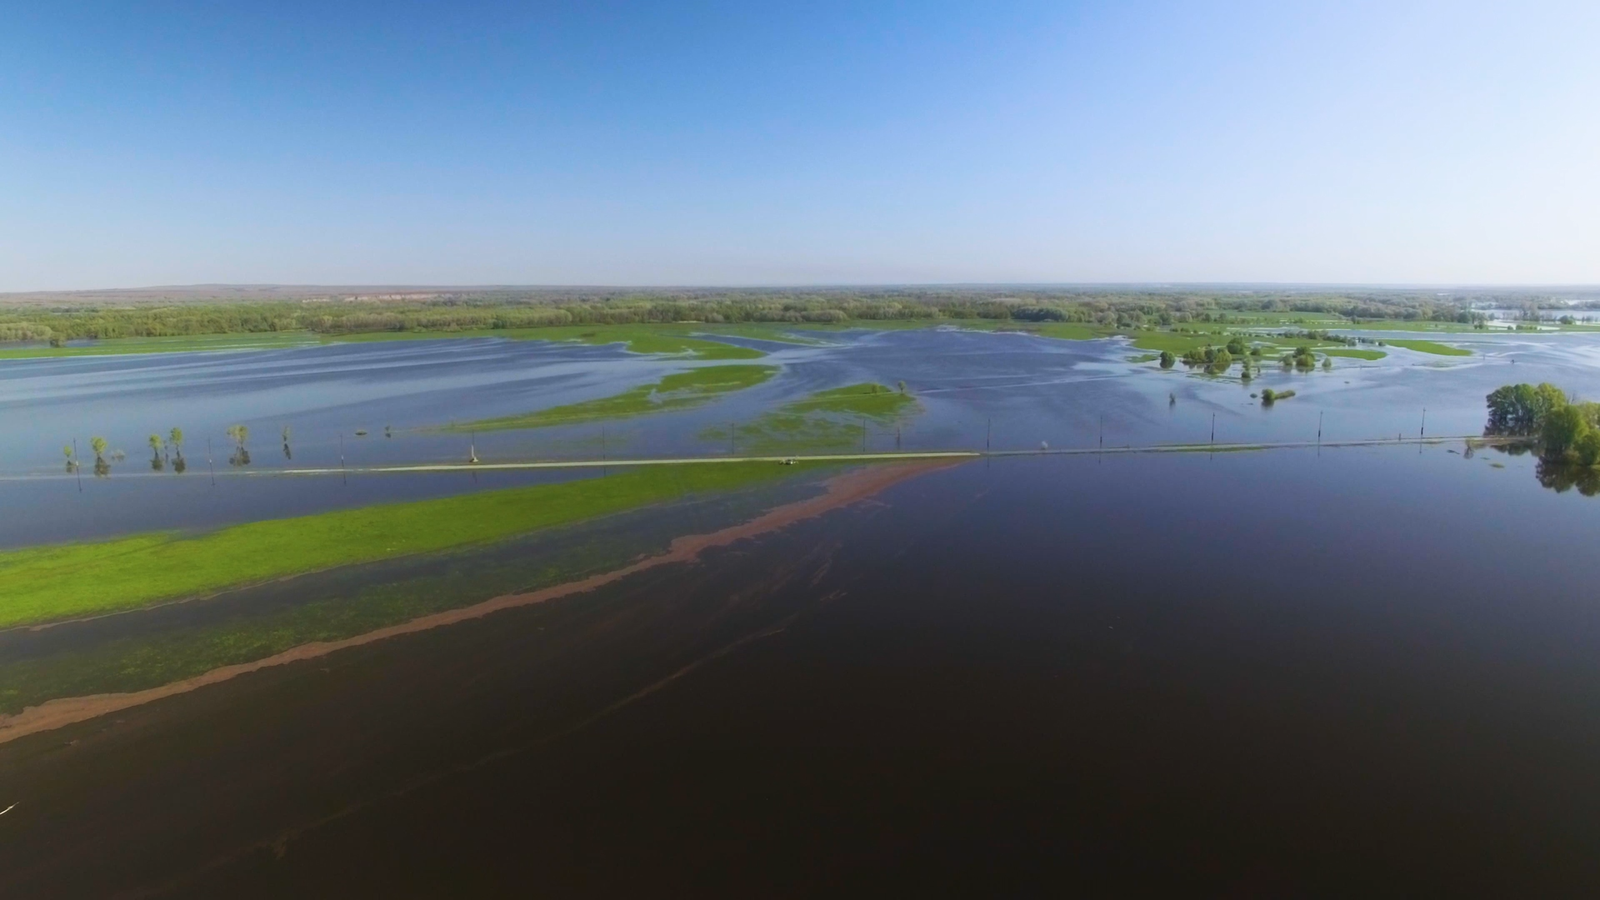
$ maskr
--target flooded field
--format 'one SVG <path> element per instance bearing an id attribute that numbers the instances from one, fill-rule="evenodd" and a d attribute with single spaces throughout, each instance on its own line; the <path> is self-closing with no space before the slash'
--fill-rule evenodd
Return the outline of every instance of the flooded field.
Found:
<path id="1" fill-rule="evenodd" d="M 671 373 L 722 364 L 635 354 L 610 346 L 482 339 L 394 341 L 258 351 L 9 361 L 0 365 L 0 417 L 16 426 L 0 430 L 0 494 L 13 514 L 0 523 L 0 548 L 160 529 L 201 527 L 571 477 L 560 473 L 284 480 L 237 477 L 291 468 L 467 461 L 471 449 L 485 462 L 635 456 L 692 456 L 730 453 L 729 429 L 738 433 L 764 413 L 816 391 L 864 382 L 906 386 L 919 403 L 915 416 L 865 423 L 867 449 L 1032 449 L 1207 442 L 1299 441 L 1360 439 L 1478 434 L 1483 428 L 1485 394 L 1504 383 L 1550 381 L 1586 396 L 1600 396 L 1600 341 L 1587 334 L 1466 334 L 1449 338 L 1475 355 L 1452 358 L 1392 347 L 1382 360 L 1339 359 L 1333 370 L 1291 371 L 1269 360 L 1253 383 L 1161 370 L 1119 340 L 1076 341 L 954 330 L 821 332 L 818 346 L 726 339 L 769 352 L 759 363 L 779 367 L 774 378 L 693 409 L 561 427 L 469 433 L 442 430 L 447 426 L 611 396 Z M 86 464 L 77 477 L 64 471 L 62 448 L 77 441 L 79 460 L 93 460 L 88 441 L 98 434 L 123 453 L 98 480 Z M 184 429 L 187 470 L 179 475 L 169 461 L 154 472 L 147 437 Z M 230 465 L 234 424 L 248 427 L 249 465 Z M 1296 390 L 1294 401 L 1264 407 L 1250 395 L 1264 388 Z"/>
<path id="2" fill-rule="evenodd" d="M 1543 486 L 1532 456 L 1452 442 L 1246 452 L 989 458 L 957 463 L 806 467 L 518 535 L 276 578 L 192 600 L 0 633 L 0 699 L 17 706 L 152 689 L 317 642 L 347 643 L 1 741 L 0 892 L 8 896 L 808 895 L 839 890 L 1283 895 L 1584 894 L 1600 887 L 1593 809 L 1600 803 L 1600 625 L 1591 600 L 1600 571 L 1600 500 Z M 435 428 L 606 397 L 706 363 L 537 341 L 459 340 L 0 363 L 0 544 L 12 548 L 171 529 L 200 533 L 225 525 L 605 477 L 591 470 L 300 477 L 265 473 L 308 465 L 389 463 L 596 456 L 602 423 L 468 434 Z M 1314 441 L 1481 434 L 1486 393 L 1505 383 L 1550 381 L 1587 398 L 1600 396 L 1600 343 L 1586 335 L 1449 335 L 1470 357 L 1391 349 L 1385 358 L 1296 373 L 1269 363 L 1252 383 L 1160 369 L 1122 342 L 927 330 L 826 332 L 814 346 L 755 342 L 775 376 L 690 409 L 604 422 L 605 452 L 641 456 L 730 454 L 771 411 L 846 385 L 905 383 L 914 408 L 864 421 L 868 449 L 1033 449 L 1221 442 Z M 63 471 L 61 444 L 100 435 L 127 454 L 104 477 Z M 144 435 L 185 430 L 188 471 L 154 470 Z M 249 426 L 250 463 L 229 466 L 226 428 Z M 431 615 L 450 620 L 363 643 L 353 638 Z M 1269 407 L 1249 395 L 1268 386 L 1297 393 Z"/>

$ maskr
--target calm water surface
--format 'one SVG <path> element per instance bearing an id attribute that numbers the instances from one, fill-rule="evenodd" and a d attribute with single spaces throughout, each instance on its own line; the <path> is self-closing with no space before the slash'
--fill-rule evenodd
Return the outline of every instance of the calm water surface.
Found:
<path id="1" fill-rule="evenodd" d="M 1599 887 L 1600 624 L 1592 587 L 1600 578 L 1600 505 L 1539 488 L 1525 458 L 1391 447 L 1203 456 L 1030 458 L 969 463 L 920 476 L 867 503 L 595 592 L 285 668 L 0 749 L 0 797 L 28 814 L 0 819 L 0 886 L 22 896 L 159 886 L 174 896 L 686 895 L 753 896 L 888 892 L 1295 895 L 1587 895 Z"/>
<path id="2" fill-rule="evenodd" d="M 1541 488 L 1532 458 L 1451 445 L 1149 456 L 1011 457 L 932 470 L 857 505 L 581 595 L 269 670 L 109 717 L 0 745 L 0 856 L 2 896 L 691 896 L 1010 894 L 1318 896 L 1594 896 L 1600 884 L 1600 618 L 1600 500 Z M 462 438 L 425 427 L 609 395 L 694 363 L 632 356 L 618 349 L 494 341 L 427 341 L 243 353 L 0 364 L 1 543 L 9 545 L 238 521 L 579 475 L 489 474 L 287 479 L 218 475 L 140 474 L 142 435 L 182 425 L 192 464 L 232 421 L 252 427 L 253 470 L 303 464 L 360 463 L 460 458 Z M 1314 439 L 1320 414 L 1326 440 L 1414 434 L 1478 433 L 1487 392 L 1508 381 L 1547 381 L 1600 397 L 1600 355 L 1587 335 L 1450 335 L 1480 354 L 1459 360 L 1395 350 L 1384 362 L 1300 374 L 1269 370 L 1253 387 L 1294 388 L 1297 398 L 1264 410 L 1241 384 L 1129 363 L 1126 344 L 928 331 L 831 335 L 829 346 L 774 348 L 775 380 L 702 409 L 608 426 L 619 454 L 717 453 L 696 435 L 816 390 L 863 381 L 908 382 L 924 409 L 902 435 L 906 447 L 1092 447 L 1126 445 L 1205 440 L 1242 441 Z M 492 596 L 578 557 L 604 567 L 754 514 L 754 494 L 664 507 L 460 554 L 379 564 L 235 592 L 212 601 L 0 637 L 6 662 L 47 664 L 195 629 L 261 621 L 388 586 Z M 486 459 L 590 455 L 598 441 L 591 427 L 478 436 Z M 130 454 L 106 479 L 53 478 L 62 440 L 102 433 Z M 817 489 L 798 481 L 758 495 L 777 503 Z M 280 425 L 293 427 L 293 461 L 277 450 Z"/>
<path id="3" fill-rule="evenodd" d="M 266 480 L 233 477 L 226 428 L 238 422 L 250 427 L 251 472 L 294 466 L 360 465 L 465 460 L 470 442 L 484 461 L 598 457 L 602 450 L 601 425 L 467 435 L 430 432 L 433 427 L 608 396 L 701 363 L 628 354 L 618 346 L 471 339 L 348 344 L 265 351 L 0 362 L 0 500 L 9 514 L 0 523 L 0 547 L 86 538 L 159 528 L 191 528 L 576 476 L 547 474 Z M 900 433 L 869 427 L 868 448 L 945 449 L 1121 446 L 1200 441 L 1217 441 L 1314 440 L 1320 423 L 1326 440 L 1416 435 L 1425 423 L 1430 434 L 1477 434 L 1484 419 L 1483 396 L 1507 381 L 1551 381 L 1586 396 L 1600 396 L 1600 343 L 1591 335 L 1451 335 L 1440 338 L 1478 352 L 1471 358 L 1440 357 L 1393 348 L 1383 361 L 1340 360 L 1334 372 L 1286 373 L 1273 364 L 1250 386 L 1127 361 L 1137 354 L 1122 341 L 1067 342 L 1021 335 L 926 330 L 830 333 L 821 347 L 744 342 L 773 352 L 764 362 L 782 368 L 773 381 L 692 411 L 637 418 L 605 425 L 605 452 L 620 457 L 727 453 L 727 442 L 699 436 L 818 390 L 865 381 L 906 382 L 924 408 Z M 105 479 L 66 477 L 61 447 L 76 438 L 82 459 L 94 434 L 127 454 Z M 186 431 L 187 474 L 151 473 L 147 437 L 177 425 Z M 1298 397 L 1266 410 L 1248 396 L 1264 387 L 1297 390 Z M 283 454 L 279 434 L 290 427 L 292 460 Z"/>

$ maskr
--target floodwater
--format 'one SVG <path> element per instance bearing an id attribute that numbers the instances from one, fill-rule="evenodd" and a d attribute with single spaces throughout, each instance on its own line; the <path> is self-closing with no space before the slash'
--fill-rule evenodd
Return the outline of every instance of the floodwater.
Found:
<path id="1" fill-rule="evenodd" d="M 1285 372 L 1272 363 L 1249 385 L 1129 361 L 1141 354 L 1119 340 L 1072 342 L 1012 334 L 924 330 L 829 333 L 823 346 L 736 341 L 771 352 L 761 363 L 781 367 L 776 379 L 693 410 L 560 428 L 467 434 L 435 432 L 431 428 L 603 397 L 703 363 L 625 353 L 621 347 L 483 339 L 377 342 L 262 351 L 28 360 L 0 363 L 0 503 L 11 513 L 0 521 L 0 547 L 99 537 L 151 529 L 192 528 L 572 477 L 562 472 L 294 478 L 239 477 L 280 468 L 466 461 L 471 445 L 483 461 L 727 454 L 728 441 L 701 437 L 815 391 L 865 381 L 906 382 L 924 411 L 898 429 L 868 426 L 867 449 L 1034 449 L 1183 443 L 1316 440 L 1320 427 L 1324 440 L 1476 434 L 1483 428 L 1485 394 L 1504 383 L 1550 381 L 1586 396 L 1600 396 L 1600 340 L 1585 334 L 1463 334 L 1438 338 L 1477 351 L 1475 357 L 1442 357 L 1390 347 L 1384 361 L 1340 360 L 1332 372 Z M 106 478 L 67 475 L 62 448 L 76 440 L 79 458 L 93 462 L 88 439 L 97 435 L 125 454 Z M 183 428 L 187 472 L 152 471 L 147 437 Z M 231 466 L 233 423 L 250 428 L 248 467 Z M 1265 409 L 1249 395 L 1266 387 L 1296 390 L 1296 398 Z M 287 455 L 280 434 L 290 429 Z"/>
<path id="2" fill-rule="evenodd" d="M 264 671 L 97 720 L 0 744 L 0 841 L 0 896 L 753 896 L 941 894 L 1234 895 L 1248 896 L 1593 895 L 1600 886 L 1600 619 L 1593 587 L 1600 579 L 1600 501 L 1541 488 L 1532 459 L 1451 443 L 1242 453 L 1002 458 L 930 470 L 855 505 L 573 596 Z M 1417 431 L 1409 408 L 1428 407 L 1428 433 L 1477 433 L 1484 394 L 1505 381 L 1546 381 L 1600 397 L 1593 347 L 1558 336 L 1476 338 L 1490 354 L 1461 362 L 1396 351 L 1387 364 L 1263 378 L 1300 396 L 1263 411 L 1238 384 L 1132 367 L 1116 343 L 1068 344 L 1002 334 L 843 335 L 836 346 L 784 350 L 782 377 L 758 390 L 777 398 L 866 379 L 909 382 L 927 409 L 913 429 L 922 446 L 981 441 L 991 416 L 995 446 L 1094 446 L 1104 408 L 1107 445 L 1205 439 L 1216 412 L 1219 440 L 1296 439 L 1322 414 L 1328 440 Z M 748 500 L 657 511 L 477 552 L 528 565 L 603 544 L 597 560 L 651 551 L 677 529 L 706 531 L 749 514 Z M 147 627 L 137 614 L 4 638 L 0 654 L 75 652 Z M 151 614 L 183 625 L 297 602 L 294 582 Z M 218 479 L 218 493 L 256 484 L 449 493 L 466 484 L 394 477 L 349 480 Z M 299 586 L 323 599 L 357 589 L 339 579 L 406 581 L 446 564 L 425 560 L 320 576 Z M 82 495 L 130 505 L 178 481 L 113 474 Z M 614 393 L 576 366 L 572 392 Z M 781 504 L 813 489 L 794 483 L 758 499 Z M 469 352 L 484 355 L 548 352 L 491 344 Z M 359 352 L 434 353 L 407 345 Z"/>

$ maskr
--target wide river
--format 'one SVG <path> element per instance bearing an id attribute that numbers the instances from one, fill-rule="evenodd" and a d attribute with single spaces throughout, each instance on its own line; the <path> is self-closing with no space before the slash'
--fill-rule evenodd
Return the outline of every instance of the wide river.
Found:
<path id="1" fill-rule="evenodd" d="M 1385 896 L 1578 896 L 1600 892 L 1600 499 L 1542 488 L 1532 458 L 1453 443 L 1203 454 L 1008 457 L 906 471 L 869 497 L 571 595 L 263 671 L 1 746 L 0 896 L 787 896 L 827 894 Z M 15 546 L 169 527 L 188 528 L 576 475 L 253 477 L 227 466 L 224 428 L 250 426 L 253 470 L 310 464 L 365 463 L 461 459 L 467 436 L 426 428 L 612 394 L 692 364 L 593 347 L 477 340 L 353 345 L 245 353 L 0 363 L 0 543 Z M 906 449 L 1087 447 L 1221 441 L 1315 441 L 1417 436 L 1480 433 L 1486 393 L 1505 382 L 1547 381 L 1600 398 L 1600 344 L 1588 335 L 1446 336 L 1476 354 L 1456 359 L 1393 349 L 1387 359 L 1298 374 L 1269 365 L 1253 386 L 1156 369 L 1123 344 L 945 331 L 834 334 L 821 346 L 758 344 L 783 371 L 769 383 L 697 410 L 608 424 L 617 456 L 728 452 L 698 435 L 823 387 L 904 380 L 924 409 L 898 436 Z M 0 656 L 63 655 L 161 628 L 357 588 L 337 573 L 198 604 L 33 633 L 0 634 Z M 628 535 L 648 546 L 749 518 L 737 504 L 667 508 L 481 553 L 472 564 L 542 561 Z M 484 460 L 589 456 L 598 426 L 476 435 Z M 59 447 L 97 434 L 128 452 L 105 479 L 66 477 Z M 189 472 L 151 472 L 143 436 L 178 425 L 188 433 Z M 1265 409 L 1249 393 L 1291 387 L 1297 397 Z M 420 577 L 403 566 L 359 574 L 369 581 Z M 868 429 L 869 447 L 893 447 L 894 432 Z M 791 504 L 812 491 L 789 487 L 765 498 Z M 209 436 L 218 470 L 214 486 L 201 449 Z M 281 426 L 291 426 L 292 461 L 279 450 Z"/>

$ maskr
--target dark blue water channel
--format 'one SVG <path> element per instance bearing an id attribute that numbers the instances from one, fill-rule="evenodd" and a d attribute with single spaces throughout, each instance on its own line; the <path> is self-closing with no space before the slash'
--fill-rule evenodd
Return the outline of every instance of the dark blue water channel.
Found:
<path id="1" fill-rule="evenodd" d="M 0 547 L 97 537 L 156 528 L 190 528 L 583 475 L 566 474 L 385 476 L 374 478 L 257 479 L 236 477 L 226 430 L 233 423 L 250 427 L 251 473 L 287 467 L 463 461 L 471 443 L 484 461 L 596 457 L 603 451 L 614 457 L 728 453 L 727 442 L 701 436 L 818 390 L 864 381 L 907 382 L 923 411 L 896 428 L 868 426 L 868 449 L 944 449 L 1120 446 L 1205 441 L 1313 440 L 1320 426 L 1326 440 L 1415 436 L 1425 424 L 1430 434 L 1472 434 L 1482 429 L 1484 394 L 1507 381 L 1551 381 L 1585 396 L 1600 396 L 1600 341 L 1590 334 L 1473 334 L 1438 337 L 1475 351 L 1474 357 L 1440 357 L 1392 347 L 1381 362 L 1340 359 L 1332 372 L 1289 373 L 1270 363 L 1251 385 L 1129 361 L 1139 354 L 1121 340 L 1057 341 L 1028 335 L 941 330 L 823 333 L 820 346 L 737 341 L 772 352 L 763 362 L 782 368 L 774 380 L 697 409 L 607 423 L 568 427 L 469 435 L 429 431 L 434 427 L 604 397 L 703 363 L 627 353 L 619 346 L 480 339 L 377 342 L 262 351 L 0 361 Z M 67 478 L 61 448 L 75 439 L 83 460 L 96 434 L 124 453 L 107 478 Z M 152 472 L 146 438 L 178 426 L 186 432 L 187 473 Z M 1265 387 L 1296 390 L 1296 398 L 1265 409 L 1249 395 Z M 292 460 L 282 452 L 280 432 L 288 426 Z"/>
<path id="2" fill-rule="evenodd" d="M 1391 446 L 1330 451 L 994 459 L 929 472 L 849 508 L 588 593 L 264 673 L 0 749 L 0 801 L 22 804 L 0 831 L 0 886 L 17 893 L 99 896 L 151 885 L 177 885 L 176 896 L 491 896 L 530 892 L 569 896 L 1061 895 L 1116 896 L 1593 896 L 1600 888 L 1595 810 L 1600 804 L 1599 504 L 1539 487 L 1527 458 L 1452 447 Z M 1150 376 L 1154 384 L 1210 390 L 1184 377 Z M 75 848 L 93 845 L 96 865 L 83 866 Z"/>

